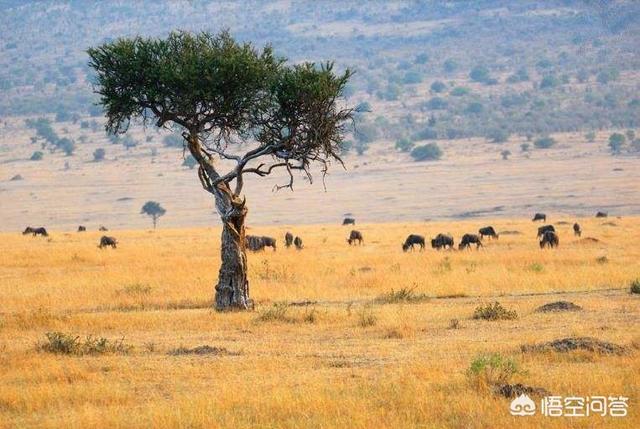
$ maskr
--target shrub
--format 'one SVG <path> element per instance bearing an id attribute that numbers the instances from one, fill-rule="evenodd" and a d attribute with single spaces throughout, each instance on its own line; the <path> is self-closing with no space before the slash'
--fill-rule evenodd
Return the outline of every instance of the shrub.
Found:
<path id="1" fill-rule="evenodd" d="M 621 150 L 626 140 L 626 138 L 623 134 L 619 133 L 614 133 L 610 135 L 608 145 L 612 152 L 612 153 L 616 154 L 620 153 Z"/>
<path id="2" fill-rule="evenodd" d="M 192 169 L 197 165 L 197 161 L 192 155 L 188 155 L 184 160 L 182 164 L 182 166 L 189 167 L 187 168 Z"/>
<path id="3" fill-rule="evenodd" d="M 501 153 L 502 159 L 504 160 L 508 160 L 508 158 L 511 154 L 512 153 L 508 150 L 503 150 Z"/>
<path id="4" fill-rule="evenodd" d="M 285 303 L 274 303 L 271 307 L 261 312 L 255 321 L 262 322 L 290 322 L 291 318 L 287 316 L 288 309 L 288 305 Z"/>
<path id="5" fill-rule="evenodd" d="M 534 141 L 534 145 L 536 148 L 543 149 L 549 148 L 555 145 L 556 143 L 555 139 L 554 139 L 550 137 L 544 137 L 537 139 Z"/>
<path id="6" fill-rule="evenodd" d="M 414 140 L 432 140 L 437 139 L 438 135 L 436 131 L 433 128 L 427 127 L 415 134 L 414 138 L 416 139 Z"/>
<path id="7" fill-rule="evenodd" d="M 522 143 L 520 146 L 522 152 L 528 152 L 530 148 L 530 145 L 527 143 Z"/>
<path id="8" fill-rule="evenodd" d="M 180 135 L 176 134 L 172 134 L 165 136 L 163 139 L 163 144 L 167 147 L 179 147 L 179 148 L 183 147 L 184 141 L 184 140 Z"/>
<path id="9" fill-rule="evenodd" d="M 478 306 L 475 310 L 473 315 L 473 319 L 480 319 L 493 321 L 498 320 L 510 320 L 517 319 L 517 312 L 514 310 L 508 310 L 504 307 L 497 301 L 492 304 L 489 304 L 485 306 Z"/>
<path id="10" fill-rule="evenodd" d="M 381 304 L 406 303 L 411 303 L 422 302 L 428 300 L 429 298 L 426 294 L 420 293 L 419 294 L 415 292 L 415 288 L 402 288 L 397 291 L 391 290 L 391 291 L 376 298 L 374 302 Z"/>
<path id="11" fill-rule="evenodd" d="M 497 128 L 488 131 L 486 137 L 488 139 L 493 143 L 502 143 L 506 142 L 509 138 L 510 137 L 510 133 L 506 130 L 501 128 Z"/>
<path id="12" fill-rule="evenodd" d="M 417 84 L 421 82 L 422 82 L 422 76 L 420 73 L 413 71 L 409 71 L 404 75 L 403 79 L 403 83 L 408 84 Z"/>
<path id="13" fill-rule="evenodd" d="M 430 110 L 443 110 L 447 108 L 448 106 L 448 102 L 444 99 L 440 97 L 434 97 L 432 98 L 426 102 L 425 106 Z"/>
<path id="14" fill-rule="evenodd" d="M 93 157 L 95 162 L 100 162 L 104 160 L 106 152 L 105 151 L 103 148 L 97 148 L 93 153 Z"/>
<path id="15" fill-rule="evenodd" d="M 540 83 L 539 88 L 542 89 L 552 88 L 558 85 L 559 81 L 557 77 L 553 75 L 546 75 L 548 76 L 544 76 Z"/>
<path id="16" fill-rule="evenodd" d="M 395 144 L 396 151 L 397 150 L 398 150 L 402 152 L 408 152 L 413 148 L 415 144 L 410 140 L 406 138 L 402 138 L 398 140 L 397 140 Z"/>
<path id="17" fill-rule="evenodd" d="M 482 103 L 478 102 L 472 102 L 465 108 L 465 113 L 472 114 L 479 114 L 483 112 L 484 111 L 484 107 Z"/>
<path id="18" fill-rule="evenodd" d="M 631 282 L 630 288 L 630 292 L 633 294 L 640 294 L 640 279 L 635 279 L 635 280 Z"/>
<path id="19" fill-rule="evenodd" d="M 470 79 L 476 82 L 482 83 L 486 83 L 490 78 L 490 74 L 488 69 L 487 67 L 478 65 L 479 66 L 475 66 L 470 72 L 469 75 Z"/>
<path id="20" fill-rule="evenodd" d="M 56 146 L 60 148 L 65 154 L 67 156 L 71 156 L 75 150 L 76 146 L 74 141 L 68 138 L 61 138 L 56 144 Z"/>
<path id="21" fill-rule="evenodd" d="M 458 65 L 455 61 L 451 59 L 448 59 L 444 61 L 443 66 L 443 70 L 447 73 L 452 73 L 457 70 L 458 66 Z"/>
<path id="22" fill-rule="evenodd" d="M 111 354 L 126 354 L 133 348 L 125 344 L 123 339 L 112 341 L 102 337 L 87 336 L 84 341 L 81 341 L 79 336 L 75 336 L 59 332 L 49 332 L 45 334 L 47 341 L 37 344 L 37 350 L 49 353 L 81 356 L 86 355 Z"/>
<path id="23" fill-rule="evenodd" d="M 36 151 L 31 155 L 30 160 L 34 161 L 38 161 L 43 159 L 43 152 L 39 151 Z"/>
<path id="24" fill-rule="evenodd" d="M 368 327 L 373 326 L 377 323 L 377 317 L 373 313 L 369 305 L 365 305 L 360 312 L 358 316 L 358 323 L 360 327 L 364 328 Z"/>
<path id="25" fill-rule="evenodd" d="M 470 92 L 469 88 L 463 87 L 456 87 L 451 91 L 450 95 L 458 97 L 463 96 L 469 94 Z"/>
<path id="26" fill-rule="evenodd" d="M 471 363 L 467 371 L 467 377 L 474 388 L 485 388 L 490 386 L 508 383 L 513 376 L 521 372 L 517 363 L 513 358 L 505 357 L 498 353 L 493 353 L 489 354 L 482 354 L 475 357 Z"/>
<path id="27" fill-rule="evenodd" d="M 442 151 L 439 146 L 435 143 L 428 143 L 428 144 L 416 147 L 411 151 L 411 155 L 415 161 L 437 160 L 441 158 L 442 154 Z"/>
<path id="28" fill-rule="evenodd" d="M 443 92 L 446 88 L 446 86 L 443 82 L 439 81 L 435 81 L 431 84 L 430 89 L 434 92 L 439 93 Z"/>
<path id="29" fill-rule="evenodd" d="M 414 62 L 416 64 L 425 64 L 427 63 L 429 58 L 427 54 L 425 53 L 421 53 L 416 56 Z"/>
<path id="30" fill-rule="evenodd" d="M 595 132 L 592 131 L 585 134 L 585 139 L 590 143 L 595 141 L 596 136 Z"/>

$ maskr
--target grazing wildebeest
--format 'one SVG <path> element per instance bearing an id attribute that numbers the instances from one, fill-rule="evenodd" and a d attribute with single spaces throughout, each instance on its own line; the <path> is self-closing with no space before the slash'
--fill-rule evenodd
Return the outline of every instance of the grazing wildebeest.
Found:
<path id="1" fill-rule="evenodd" d="M 41 227 L 35 228 L 28 226 L 23 232 L 22 235 L 31 234 L 34 236 L 39 235 L 45 236 L 49 236 L 45 228 Z"/>
<path id="2" fill-rule="evenodd" d="M 354 218 L 347 217 L 345 218 L 344 219 L 342 225 L 355 225 L 355 223 L 356 223 Z"/>
<path id="3" fill-rule="evenodd" d="M 540 220 L 544 222 L 546 222 L 546 214 L 542 213 L 535 213 L 534 217 L 533 217 L 532 221 L 536 221 Z"/>
<path id="4" fill-rule="evenodd" d="M 488 226 L 479 229 L 480 237 L 482 239 L 486 236 L 497 239 L 499 238 L 499 234 L 497 234 L 495 230 L 492 226 Z"/>
<path id="5" fill-rule="evenodd" d="M 465 248 L 470 248 L 471 243 L 472 244 L 476 244 L 476 249 L 478 249 L 483 246 L 481 242 L 481 240 L 479 236 L 475 234 L 464 234 L 459 245 L 459 249 L 461 250 Z"/>
<path id="6" fill-rule="evenodd" d="M 102 236 L 98 247 L 102 249 L 106 247 L 110 246 L 115 249 L 117 246 L 117 241 L 114 237 L 106 236 Z"/>
<path id="7" fill-rule="evenodd" d="M 555 232 L 555 229 L 553 225 L 546 225 L 538 228 L 537 237 L 541 237 L 545 232 L 550 231 Z"/>
<path id="8" fill-rule="evenodd" d="M 289 232 L 288 231 L 285 235 L 285 246 L 288 248 L 293 244 L 294 240 L 294 236 Z"/>
<path id="9" fill-rule="evenodd" d="M 579 238 L 581 235 L 581 228 L 579 224 L 578 223 L 574 223 L 573 227 L 574 235 L 578 236 Z"/>
<path id="10" fill-rule="evenodd" d="M 414 234 L 412 234 L 407 237 L 405 241 L 402 245 L 402 249 L 406 252 L 410 247 L 413 252 L 414 248 L 414 245 L 418 245 L 420 246 L 420 250 L 424 250 L 425 246 L 425 238 L 422 236 Z"/>
<path id="11" fill-rule="evenodd" d="M 451 250 L 454 244 L 454 240 L 451 235 L 439 233 L 434 239 L 431 239 L 431 244 L 432 248 L 439 250 L 448 246 Z"/>
<path id="12" fill-rule="evenodd" d="M 302 239 L 300 237 L 296 236 L 293 242 L 297 250 L 301 250 L 303 247 Z"/>
<path id="13" fill-rule="evenodd" d="M 540 242 L 540 248 L 542 249 L 546 246 L 551 247 L 549 248 L 557 247 L 559 244 L 559 240 L 558 236 L 555 231 L 545 231 Z"/>
<path id="14" fill-rule="evenodd" d="M 608 213 L 606 212 L 598 211 L 596 214 L 596 218 L 604 218 L 608 217 Z"/>
<path id="15" fill-rule="evenodd" d="M 352 230 L 349 237 L 347 241 L 350 245 L 355 244 L 356 240 L 357 241 L 359 245 L 363 244 L 363 236 L 361 232 L 356 230 Z"/>
<path id="16" fill-rule="evenodd" d="M 86 227 L 82 225 L 81 225 L 79 226 L 78 227 L 77 233 L 78 232 L 82 232 L 86 231 Z"/>
<path id="17" fill-rule="evenodd" d="M 276 241 L 274 238 L 263 236 L 255 236 L 247 235 L 245 238 L 245 246 L 250 250 L 254 251 L 258 251 L 262 250 L 266 247 L 272 247 L 275 252 L 276 248 Z"/>
<path id="18" fill-rule="evenodd" d="M 102 226 L 100 226 L 99 229 L 99 231 L 108 231 L 108 229 L 106 227 Z"/>

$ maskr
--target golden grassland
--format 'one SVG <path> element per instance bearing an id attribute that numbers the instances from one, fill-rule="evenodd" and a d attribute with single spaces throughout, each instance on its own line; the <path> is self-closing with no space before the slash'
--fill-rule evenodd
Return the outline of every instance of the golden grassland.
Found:
<path id="1" fill-rule="evenodd" d="M 535 236 L 537 224 L 521 219 L 357 225 L 366 238 L 363 246 L 348 247 L 346 240 L 350 227 L 319 225 L 250 228 L 249 233 L 276 236 L 280 242 L 287 229 L 304 238 L 305 250 L 282 249 L 249 254 L 251 290 L 257 308 L 250 312 L 216 314 L 210 307 L 219 260 L 219 228 L 108 232 L 119 239 L 118 249 L 97 249 L 100 233 L 51 231 L 51 239 L 0 233 L 0 428 L 19 427 L 199 428 L 222 427 L 435 427 L 497 428 L 516 424 L 522 427 L 640 427 L 640 365 L 638 361 L 640 298 L 627 292 L 630 282 L 640 276 L 640 218 L 578 219 L 584 230 L 582 238 L 574 237 L 570 226 L 576 219 L 551 217 L 560 233 L 560 249 L 540 250 Z M 509 400 L 473 386 L 465 373 L 476 354 L 494 351 L 515 359 L 523 369 L 512 381 L 542 387 L 557 395 L 623 395 L 631 398 L 627 418 L 593 417 L 585 418 L 511 417 L 508 412 Z M 448 231 L 457 238 L 490 223 L 499 231 L 517 231 L 521 234 L 502 234 L 498 241 L 485 240 L 485 250 L 402 252 L 401 243 L 409 232 L 429 236 Z M 40 352 L 35 345 L 53 331 L 118 339 L 133 347 L 128 353 L 91 356 L 69 356 Z M 579 353 L 522 353 L 519 346 L 573 335 L 594 337 L 629 347 L 631 353 L 620 356 Z M 475 307 L 497 300 L 520 315 L 517 319 L 491 322 L 471 319 Z M 413 303 L 381 303 L 376 298 L 407 287 L 430 298 Z M 562 299 L 572 301 L 585 310 L 567 313 L 537 313 L 537 306 Z M 172 355 L 172 349 L 206 345 L 229 351 L 218 355 Z M 459 319 L 459 328 L 450 328 L 451 319 Z"/>

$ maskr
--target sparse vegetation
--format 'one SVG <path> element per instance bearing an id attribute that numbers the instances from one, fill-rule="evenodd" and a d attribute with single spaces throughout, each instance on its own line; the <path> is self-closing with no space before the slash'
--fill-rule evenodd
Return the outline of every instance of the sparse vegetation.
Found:
<path id="1" fill-rule="evenodd" d="M 102 148 L 98 148 L 93 152 L 93 156 L 94 162 L 100 162 L 104 160 L 106 153 L 106 151 Z"/>
<path id="2" fill-rule="evenodd" d="M 484 306 L 478 306 L 475 310 L 473 315 L 473 319 L 480 319 L 492 321 L 501 320 L 510 320 L 517 319 L 517 312 L 514 310 L 509 310 L 504 307 L 497 301 L 492 304 L 488 304 Z"/>
<path id="3" fill-rule="evenodd" d="M 539 138 L 534 141 L 534 146 L 539 149 L 546 149 L 555 146 L 556 142 L 556 140 L 550 137 L 541 137 L 543 138 Z"/>
<path id="4" fill-rule="evenodd" d="M 640 294 L 640 279 L 636 279 L 632 281 L 630 287 L 630 292 L 633 294 Z"/>
<path id="5" fill-rule="evenodd" d="M 88 336 L 83 339 L 79 336 L 57 332 L 49 332 L 45 334 L 47 340 L 37 344 L 37 350 L 48 353 L 70 355 L 80 356 L 89 355 L 114 354 L 125 354 L 131 351 L 132 347 L 124 343 L 124 339 L 114 340 L 108 340 L 108 338 Z"/>
<path id="6" fill-rule="evenodd" d="M 426 294 L 422 293 L 416 293 L 414 288 L 403 288 L 396 291 L 392 290 L 385 294 L 381 295 L 375 299 L 375 302 L 381 304 L 409 303 L 423 302 L 430 299 Z"/>
<path id="7" fill-rule="evenodd" d="M 477 355 L 471 363 L 467 371 L 467 378 L 473 387 L 480 390 L 493 386 L 509 382 L 513 376 L 521 372 L 518 363 L 512 358 L 504 356 L 498 353 Z"/>
<path id="8" fill-rule="evenodd" d="M 428 143 L 428 144 L 415 147 L 411 152 L 411 157 L 416 161 L 431 161 L 440 159 L 443 153 L 439 146 L 435 143 Z"/>

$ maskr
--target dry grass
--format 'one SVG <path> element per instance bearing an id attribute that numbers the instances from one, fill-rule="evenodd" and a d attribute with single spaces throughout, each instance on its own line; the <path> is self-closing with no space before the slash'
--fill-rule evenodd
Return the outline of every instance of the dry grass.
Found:
<path id="1" fill-rule="evenodd" d="M 505 427 L 516 423 L 523 427 L 639 427 L 640 415 L 635 408 L 640 392 L 638 353 L 640 301 L 628 288 L 640 273 L 640 218 L 621 218 L 617 227 L 604 227 L 595 219 L 579 219 L 584 230 L 601 241 L 586 244 L 573 238 L 569 225 L 558 225 L 562 245 L 556 250 L 540 250 L 535 239 L 535 225 L 527 220 L 484 220 L 477 222 L 359 225 L 367 244 L 353 249 L 344 242 L 348 229 L 331 226 L 301 226 L 294 229 L 305 241 L 306 249 L 257 253 L 249 255 L 251 290 L 257 304 L 255 312 L 220 314 L 210 310 L 214 279 L 218 271 L 218 229 L 138 231 L 110 231 L 121 243 L 118 249 L 97 250 L 98 233 L 51 232 L 51 240 L 0 233 L 0 427 L 134 428 L 155 427 L 356 427 Z M 559 395 L 622 395 L 631 397 L 629 418 L 613 420 L 595 417 L 587 419 L 512 418 L 508 412 L 509 400 L 474 388 L 468 381 L 467 371 L 476 357 L 498 353 L 522 369 L 511 381 L 540 387 Z M 409 232 L 430 236 L 445 230 L 457 237 L 492 223 L 496 229 L 523 231 L 486 244 L 486 250 L 402 253 L 400 245 Z M 36 346 L 48 332 L 58 331 L 84 338 L 126 339 L 128 354 L 64 355 L 37 352 Z M 521 353 L 520 345 L 541 343 L 568 337 L 591 337 L 629 347 L 630 354 Z M 471 319 L 476 307 L 495 301 L 518 313 L 518 319 L 489 322 Z M 583 307 L 581 312 L 538 313 L 536 307 L 563 298 Z M 281 238 L 287 227 L 251 228 L 258 233 Z M 208 350 L 230 352 L 198 354 L 205 344 Z M 606 255 L 608 264 L 598 264 L 595 259 Z M 452 319 L 463 320 L 452 329 Z"/>

